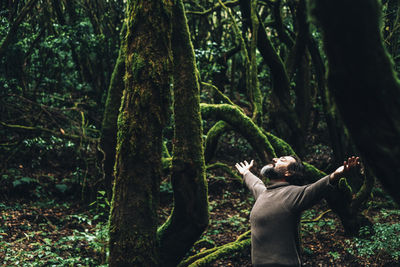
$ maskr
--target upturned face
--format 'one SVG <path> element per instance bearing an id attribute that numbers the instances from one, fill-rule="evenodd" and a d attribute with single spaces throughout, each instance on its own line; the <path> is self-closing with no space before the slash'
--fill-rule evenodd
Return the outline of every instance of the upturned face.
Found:
<path id="1" fill-rule="evenodd" d="M 261 169 L 261 174 L 266 177 L 270 178 L 272 180 L 280 179 L 284 179 L 291 175 L 292 173 L 288 170 L 288 166 L 292 163 L 294 163 L 297 161 L 291 156 L 282 156 L 284 157 L 277 158 L 273 158 L 271 163 L 263 167 L 262 171 Z"/>
<path id="2" fill-rule="evenodd" d="M 282 156 L 284 157 L 277 158 L 273 158 L 271 164 L 277 172 L 284 174 L 285 176 L 289 176 L 290 174 L 290 172 L 288 170 L 288 166 L 292 163 L 296 163 L 296 160 L 291 156 Z"/>

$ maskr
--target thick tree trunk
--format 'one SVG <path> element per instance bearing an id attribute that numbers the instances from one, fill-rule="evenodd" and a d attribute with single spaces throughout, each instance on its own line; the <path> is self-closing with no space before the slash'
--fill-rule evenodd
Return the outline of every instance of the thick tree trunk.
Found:
<path id="1" fill-rule="evenodd" d="M 110 219 L 110 246 L 109 266 L 159 266 L 157 231 L 157 212 L 161 171 L 162 137 L 162 129 L 169 117 L 170 97 L 170 77 L 171 55 L 170 39 L 171 31 L 170 14 L 167 7 L 162 0 L 148 1 L 128 1 L 127 38 L 125 89 L 123 93 L 121 109 L 118 119 L 118 127 L 115 172 L 115 179 Z"/>
<path id="2" fill-rule="evenodd" d="M 202 130 L 199 101 L 200 97 L 198 75 L 194 54 L 182 0 L 176 0 L 173 7 L 173 24 L 172 43 L 174 63 L 174 109 L 175 127 L 171 179 L 174 195 L 174 208 L 172 214 L 158 232 L 160 243 L 160 255 L 162 266 L 176 266 L 184 257 L 208 225 L 209 216 L 208 211 L 207 184 L 205 174 L 205 167 L 203 151 Z"/>
<path id="3" fill-rule="evenodd" d="M 324 42 L 329 64 L 328 86 L 335 99 L 342 118 L 348 129 L 363 159 L 397 202 L 400 203 L 400 195 L 397 189 L 400 185 L 400 167 L 399 163 L 400 153 L 400 86 L 393 69 L 393 64 L 383 44 L 380 30 L 381 6 L 377 0 L 332 1 L 324 0 L 313 1 L 313 13 L 324 30 Z"/>

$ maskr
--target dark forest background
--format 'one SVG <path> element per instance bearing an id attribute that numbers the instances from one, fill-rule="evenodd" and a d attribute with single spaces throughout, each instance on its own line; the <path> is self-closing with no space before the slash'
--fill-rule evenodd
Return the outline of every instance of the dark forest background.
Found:
<path id="1" fill-rule="evenodd" d="M 5 266 L 250 266 L 249 214 L 254 201 L 233 166 L 236 162 L 255 159 L 255 174 L 275 156 L 298 155 L 306 165 L 306 177 L 297 184 L 311 183 L 335 170 L 348 156 L 359 155 L 362 162 L 362 171 L 342 178 L 337 188 L 319 204 L 303 214 L 301 228 L 304 261 L 307 266 L 398 266 L 400 258 L 399 222 L 400 132 L 400 84 L 398 78 L 400 62 L 400 2 L 395 0 L 336 0 L 223 0 L 126 1 L 118 0 L 11 0 L 0 2 L 0 200 L 0 262 Z"/>

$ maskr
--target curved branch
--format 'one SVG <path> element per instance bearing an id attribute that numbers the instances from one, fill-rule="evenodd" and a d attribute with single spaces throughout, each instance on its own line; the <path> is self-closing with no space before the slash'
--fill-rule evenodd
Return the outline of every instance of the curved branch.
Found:
<path id="1" fill-rule="evenodd" d="M 217 95 L 218 95 L 219 99 L 220 99 L 224 100 L 222 101 L 228 104 L 234 105 L 234 104 L 230 99 L 230 98 L 220 91 L 217 87 L 212 84 L 204 82 L 201 82 L 202 85 L 212 88 Z"/>
<path id="2" fill-rule="evenodd" d="M 208 170 L 220 168 L 221 169 L 228 173 L 228 174 L 234 178 L 234 180 L 239 181 L 241 184 L 243 180 L 241 176 L 238 175 L 236 171 L 234 171 L 226 164 L 219 162 L 218 162 L 206 166 L 207 171 Z"/>
<path id="3" fill-rule="evenodd" d="M 231 130 L 231 128 L 227 123 L 223 121 L 219 121 L 212 127 L 210 129 L 207 134 L 205 149 L 204 155 L 205 157 L 205 161 L 206 163 L 210 162 L 214 155 L 217 148 L 218 141 L 221 136 L 221 135 L 230 130 Z"/>
<path id="4" fill-rule="evenodd" d="M 225 104 L 207 104 L 201 103 L 201 109 L 202 115 L 205 117 L 215 116 L 217 119 L 222 120 L 228 123 L 233 126 L 235 130 L 245 137 L 252 146 L 257 153 L 261 161 L 265 162 L 269 162 L 276 154 L 272 146 L 267 137 L 263 134 L 261 129 L 247 116 L 236 106 Z"/>

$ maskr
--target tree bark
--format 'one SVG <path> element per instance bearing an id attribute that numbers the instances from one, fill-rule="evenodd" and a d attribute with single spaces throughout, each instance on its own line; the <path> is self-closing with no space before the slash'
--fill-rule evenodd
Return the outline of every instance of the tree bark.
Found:
<path id="1" fill-rule="evenodd" d="M 400 156 L 400 86 L 393 69 L 393 63 L 383 44 L 380 29 L 381 13 L 381 6 L 377 0 L 333 1 L 321 0 L 312 2 L 313 12 L 324 32 L 324 42 L 329 64 L 328 86 L 335 99 L 342 118 L 350 133 L 363 159 L 393 197 L 397 203 L 400 203 L 400 195 L 397 189 L 400 185 L 399 179 L 400 175 L 400 167 L 398 163 Z"/>
<path id="2" fill-rule="evenodd" d="M 159 189 L 161 172 L 162 138 L 162 129 L 169 117 L 170 97 L 170 84 L 171 48 L 170 43 L 171 27 L 169 7 L 162 0 L 148 1 L 141 0 L 128 2 L 126 66 L 125 87 L 122 98 L 121 111 L 118 118 L 118 127 L 115 172 L 115 179 L 110 217 L 109 266 L 159 266 L 157 231 L 157 210 L 159 199 Z"/>
<path id="3" fill-rule="evenodd" d="M 175 125 L 171 179 L 174 195 L 174 207 L 171 215 L 165 223 L 159 228 L 158 233 L 160 244 L 160 255 L 162 266 L 176 266 L 184 257 L 208 225 L 209 216 L 208 211 L 207 186 L 205 174 L 205 168 L 202 137 L 202 129 L 199 103 L 200 99 L 198 71 L 196 67 L 195 58 L 182 0 L 175 0 L 173 8 L 172 48 L 174 61 L 174 111 Z"/>

